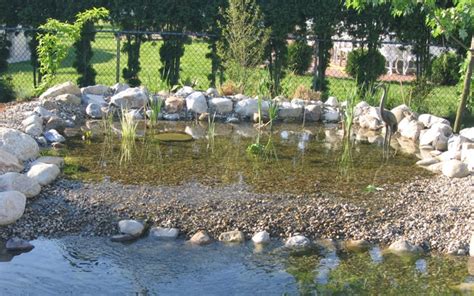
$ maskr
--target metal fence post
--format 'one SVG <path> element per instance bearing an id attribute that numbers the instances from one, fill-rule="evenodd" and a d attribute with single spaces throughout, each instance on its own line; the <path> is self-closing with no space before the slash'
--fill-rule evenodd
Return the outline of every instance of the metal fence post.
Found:
<path id="1" fill-rule="evenodd" d="M 317 84 L 318 72 L 319 60 L 318 62 L 319 52 L 319 41 L 316 37 L 314 40 L 314 50 L 313 54 L 314 62 L 313 76 L 312 87 L 313 90 L 316 90 Z"/>
<path id="2" fill-rule="evenodd" d="M 121 40 L 120 33 L 121 32 L 117 32 L 116 37 L 116 83 L 119 83 L 120 79 L 120 51 L 121 45 L 120 38 Z"/>

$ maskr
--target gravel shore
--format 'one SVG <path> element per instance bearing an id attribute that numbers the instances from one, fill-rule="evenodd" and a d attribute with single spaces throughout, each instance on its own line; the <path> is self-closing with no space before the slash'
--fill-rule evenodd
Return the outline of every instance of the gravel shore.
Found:
<path id="1" fill-rule="evenodd" d="M 254 232 L 265 229 L 274 237 L 285 238 L 295 233 L 301 233 L 313 239 L 321 238 L 344 239 L 362 239 L 386 245 L 401 237 L 420 245 L 426 250 L 443 253 L 462 254 L 467 253 L 473 222 L 473 198 L 474 176 L 461 179 L 450 179 L 439 175 L 429 179 L 420 178 L 408 183 L 385 186 L 382 191 L 369 193 L 365 204 L 342 201 L 335 195 L 319 192 L 306 196 L 270 194 L 256 194 L 244 187 L 236 186 L 213 188 L 197 184 L 173 187 L 157 187 L 141 185 L 123 185 L 109 182 L 91 183 L 61 179 L 43 189 L 40 195 L 29 201 L 24 216 L 15 224 L 0 228 L 0 240 L 15 236 L 31 239 L 41 236 L 54 238 L 67 235 L 100 236 L 116 234 L 118 220 L 131 218 L 143 220 L 149 225 L 178 227 L 187 238 L 199 229 L 205 229 L 215 238 L 224 231 L 239 229 L 249 238 Z"/>

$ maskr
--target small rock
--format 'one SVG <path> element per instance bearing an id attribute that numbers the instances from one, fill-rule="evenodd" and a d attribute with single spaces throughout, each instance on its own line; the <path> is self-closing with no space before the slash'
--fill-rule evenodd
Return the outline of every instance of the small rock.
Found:
<path id="1" fill-rule="evenodd" d="M 102 117 L 102 113 L 101 106 L 98 104 L 93 103 L 89 103 L 86 108 L 86 114 L 90 117 L 94 119 L 101 119 Z"/>
<path id="2" fill-rule="evenodd" d="M 35 180 L 42 186 L 47 185 L 51 183 L 56 179 L 60 172 L 59 168 L 56 165 L 52 164 L 38 163 L 30 168 L 26 175 L 31 178 Z"/>
<path id="3" fill-rule="evenodd" d="M 128 234 L 133 236 L 138 237 L 143 233 L 144 228 L 143 224 L 135 220 L 120 220 L 118 224 L 120 232 L 123 234 Z"/>
<path id="4" fill-rule="evenodd" d="M 219 92 L 218 91 L 216 88 L 208 88 L 206 92 L 206 95 L 210 97 L 217 97 L 219 96 Z"/>
<path id="5" fill-rule="evenodd" d="M 207 232 L 206 232 L 202 230 L 199 231 L 191 237 L 190 242 L 194 244 L 201 245 L 203 245 L 211 243 L 211 239 L 207 233 Z"/>
<path id="6" fill-rule="evenodd" d="M 54 129 L 50 129 L 43 134 L 47 141 L 52 143 L 53 142 L 57 142 L 61 143 L 66 141 L 66 140 L 58 131 Z"/>
<path id="7" fill-rule="evenodd" d="M 179 234 L 179 230 L 176 228 L 171 228 L 155 227 L 150 230 L 150 235 L 154 236 L 152 237 L 162 238 L 166 238 L 173 239 L 177 238 Z"/>
<path id="8" fill-rule="evenodd" d="M 226 119 L 226 123 L 235 124 L 239 123 L 240 122 L 239 118 L 235 117 L 229 117 Z"/>
<path id="9" fill-rule="evenodd" d="M 145 107 L 148 101 L 148 92 L 146 88 L 140 87 L 133 88 L 129 88 L 111 97 L 110 103 L 123 109 L 132 109 L 134 108 L 139 109 Z"/>
<path id="10" fill-rule="evenodd" d="M 413 254 L 417 254 L 422 252 L 422 249 L 418 246 L 416 246 L 412 244 L 406 240 L 402 239 L 401 239 L 394 242 L 388 247 L 388 251 L 389 251 L 396 254 L 409 254 L 409 253 Z"/>
<path id="11" fill-rule="evenodd" d="M 43 107 L 39 106 L 37 107 L 35 107 L 33 111 L 40 117 L 44 119 L 44 120 L 48 120 L 52 115 L 53 117 L 53 113 Z"/>
<path id="12" fill-rule="evenodd" d="M 6 248 L 8 251 L 19 252 L 26 252 L 31 251 L 34 247 L 32 244 L 25 240 L 19 238 L 15 238 L 17 237 L 9 239 L 6 243 Z"/>
<path id="13" fill-rule="evenodd" d="M 285 247 L 290 248 L 304 248 L 309 247 L 311 243 L 309 239 L 304 236 L 300 235 L 296 235 L 291 237 L 285 242 Z"/>
<path id="14" fill-rule="evenodd" d="M 184 107 L 185 103 L 185 101 L 183 98 L 175 96 L 169 96 L 165 101 L 165 108 L 167 112 L 172 113 L 176 113 L 181 112 Z"/>
<path id="15" fill-rule="evenodd" d="M 180 115 L 178 113 L 174 113 L 172 114 L 165 114 L 163 117 L 164 120 L 174 121 L 178 121 L 180 119 Z"/>
<path id="16" fill-rule="evenodd" d="M 184 86 L 175 93 L 176 96 L 185 97 L 189 96 L 190 94 L 194 92 L 193 88 L 189 86 Z"/>
<path id="17" fill-rule="evenodd" d="M 241 243 L 245 241 L 245 237 L 243 232 L 242 231 L 234 230 L 236 231 L 232 231 L 221 233 L 219 236 L 219 241 L 233 243 Z"/>
<path id="18" fill-rule="evenodd" d="M 363 239 L 359 240 L 349 240 L 345 242 L 345 248 L 348 250 L 355 252 L 363 252 L 369 250 L 371 246 L 369 242 Z"/>
<path id="19" fill-rule="evenodd" d="M 252 241 L 256 244 L 265 244 L 270 242 L 270 234 L 266 231 L 261 231 L 257 233 L 252 237 Z"/>
<path id="20" fill-rule="evenodd" d="M 82 88 L 81 91 L 84 94 L 100 95 L 105 96 L 112 94 L 113 90 L 109 87 L 105 85 L 97 84 L 98 85 L 89 86 Z"/>
<path id="21" fill-rule="evenodd" d="M 452 178 L 462 178 L 468 176 L 470 173 L 467 164 L 464 163 L 458 160 L 451 160 L 443 162 L 442 171 L 442 173 L 446 176 Z"/>
<path id="22" fill-rule="evenodd" d="M 326 102 L 324 102 L 324 105 L 336 108 L 337 106 L 338 108 L 339 103 L 336 97 L 332 97 L 332 96 L 328 98 Z"/>
<path id="23" fill-rule="evenodd" d="M 72 94 L 63 94 L 55 97 L 55 101 L 62 102 L 67 104 L 76 105 L 80 105 L 81 103 L 81 99 L 79 96 Z"/>
<path id="24" fill-rule="evenodd" d="M 70 81 L 63 83 L 50 88 L 42 94 L 39 98 L 41 100 L 46 100 L 51 99 L 63 94 L 72 94 L 78 96 L 82 95 L 80 90 L 75 84 Z"/>
<path id="25" fill-rule="evenodd" d="M 227 114 L 232 112 L 233 110 L 233 101 L 227 98 L 221 98 L 215 97 L 217 98 L 211 98 L 209 101 L 209 107 L 213 113 L 214 112 L 215 112 L 219 114 Z"/>
<path id="26" fill-rule="evenodd" d="M 206 99 L 204 95 L 200 92 L 193 92 L 193 93 L 186 97 L 186 104 L 188 111 L 193 112 L 200 114 L 202 113 L 206 113 L 208 108 Z"/>
<path id="27" fill-rule="evenodd" d="M 6 191 L 4 192 L 0 192 L 0 226 L 12 224 L 16 221 L 21 218 L 24 212 L 26 204 L 26 196 L 20 192 L 16 191 Z"/>

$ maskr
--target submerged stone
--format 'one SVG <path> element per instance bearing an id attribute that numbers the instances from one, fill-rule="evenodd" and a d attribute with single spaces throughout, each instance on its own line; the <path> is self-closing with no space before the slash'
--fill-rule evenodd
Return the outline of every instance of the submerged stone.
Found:
<path id="1" fill-rule="evenodd" d="M 179 229 L 175 228 L 169 228 L 159 227 L 155 227 L 150 230 L 150 235 L 154 237 L 160 238 L 164 238 L 173 239 L 177 238 L 179 234 Z"/>
<path id="2" fill-rule="evenodd" d="M 191 237 L 190 242 L 194 244 L 201 245 L 203 245 L 211 243 L 212 240 L 211 239 L 207 233 L 206 231 L 201 230 L 199 231 Z"/>
<path id="3" fill-rule="evenodd" d="M 245 237 L 243 232 L 241 231 L 236 230 L 234 231 L 225 232 L 219 235 L 219 240 L 223 242 L 236 243 L 241 243 L 245 241 Z"/>
<path id="4" fill-rule="evenodd" d="M 183 142 L 192 141 L 193 139 L 193 137 L 185 133 L 171 132 L 167 132 L 165 133 L 161 133 L 156 135 L 155 138 L 156 139 L 160 141 L 167 142 Z"/>
<path id="5" fill-rule="evenodd" d="M 400 255 L 407 254 L 418 254 L 422 252 L 422 249 L 418 246 L 412 244 L 406 240 L 402 239 L 401 239 L 394 242 L 388 247 L 388 251 L 389 251 L 395 254 L 402 254 Z"/>
<path id="6" fill-rule="evenodd" d="M 17 251 L 26 252 L 31 250 L 35 247 L 32 244 L 25 240 L 18 238 L 15 237 L 10 239 L 6 242 L 6 249 L 9 251 Z"/>
<path id="7" fill-rule="evenodd" d="M 140 236 L 143 232 L 144 228 L 143 224 L 135 220 L 120 220 L 118 224 L 120 232 L 123 234 L 127 234 L 132 235 L 136 237 Z"/>
<path id="8" fill-rule="evenodd" d="M 266 231 L 261 231 L 257 233 L 252 237 L 252 241 L 256 244 L 265 244 L 270 242 L 270 234 Z"/>
<path id="9" fill-rule="evenodd" d="M 310 241 L 309 239 L 302 235 L 297 235 L 290 237 L 285 243 L 285 247 L 290 248 L 304 248 L 309 247 L 311 242 Z"/>
<path id="10" fill-rule="evenodd" d="M 129 234 L 119 234 L 111 237 L 110 240 L 113 242 L 127 242 L 132 241 L 137 239 L 137 237 Z"/>

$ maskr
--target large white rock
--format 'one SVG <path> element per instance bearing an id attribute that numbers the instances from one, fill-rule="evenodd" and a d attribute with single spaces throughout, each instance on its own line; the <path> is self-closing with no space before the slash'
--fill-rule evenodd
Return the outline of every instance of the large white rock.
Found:
<path id="1" fill-rule="evenodd" d="M 336 97 L 332 97 L 332 96 L 328 98 L 326 102 L 324 102 L 324 105 L 336 108 L 337 107 L 339 106 L 339 103 Z"/>
<path id="2" fill-rule="evenodd" d="M 28 198 L 33 197 L 39 194 L 41 190 L 41 187 L 37 181 L 25 175 L 18 173 L 14 172 L 10 172 L 0 176 L 0 191 L 17 191 L 22 193 Z"/>
<path id="3" fill-rule="evenodd" d="M 26 127 L 33 124 L 42 126 L 43 122 L 43 119 L 39 116 L 35 114 L 32 114 L 23 120 L 22 123 L 23 127 Z"/>
<path id="4" fill-rule="evenodd" d="M 113 94 L 117 94 L 131 87 L 127 84 L 123 83 L 117 83 L 111 87 L 112 92 Z"/>
<path id="5" fill-rule="evenodd" d="M 147 104 L 148 100 L 148 92 L 146 88 L 140 87 L 133 88 L 129 88 L 111 97 L 111 104 L 112 104 L 121 108 L 129 109 L 136 108 L 138 109 L 143 107 Z"/>
<path id="6" fill-rule="evenodd" d="M 361 128 L 372 130 L 377 130 L 383 127 L 383 124 L 379 113 L 378 108 L 370 106 L 364 108 L 361 113 L 358 117 L 358 124 L 359 124 Z"/>
<path id="7" fill-rule="evenodd" d="M 43 132 L 43 125 L 41 124 L 32 124 L 25 127 L 25 133 L 31 136 L 36 137 L 40 136 Z"/>
<path id="8" fill-rule="evenodd" d="M 460 131 L 460 135 L 466 138 L 472 142 L 474 142 L 474 127 L 470 127 L 472 128 L 466 128 Z"/>
<path id="9" fill-rule="evenodd" d="M 53 113 L 45 108 L 40 106 L 38 106 L 34 108 L 33 112 L 37 114 L 39 117 L 43 118 L 44 121 L 47 121 L 52 115 L 53 117 Z"/>
<path id="10" fill-rule="evenodd" d="M 253 235 L 252 240 L 255 244 L 265 244 L 270 242 L 270 234 L 266 231 L 260 231 Z"/>
<path id="11" fill-rule="evenodd" d="M 135 220 L 122 220 L 118 222 L 119 230 L 119 231 L 124 234 L 128 234 L 136 237 L 140 236 L 143 232 L 144 228 L 143 224 Z"/>
<path id="12" fill-rule="evenodd" d="M 107 106 L 107 103 L 104 96 L 100 95 L 84 94 L 82 96 L 81 103 L 85 105 L 94 104 L 96 104 L 100 106 Z"/>
<path id="13" fill-rule="evenodd" d="M 340 118 L 340 114 L 338 110 L 330 107 L 328 108 L 324 108 L 323 116 L 322 117 L 323 121 L 328 122 L 339 122 Z"/>
<path id="14" fill-rule="evenodd" d="M 53 99 L 57 102 L 60 102 L 73 105 L 80 105 L 81 103 L 81 99 L 79 96 L 72 94 L 63 94 L 58 96 Z"/>
<path id="15" fill-rule="evenodd" d="M 303 110 L 304 106 L 300 106 L 300 105 L 287 102 L 284 102 L 280 104 L 278 112 L 278 118 L 284 120 L 299 120 L 302 118 L 303 114 Z"/>
<path id="16" fill-rule="evenodd" d="M 16 156 L 2 149 L 0 149 L 0 172 L 1 174 L 9 172 L 18 172 L 22 171 L 24 167 L 23 166 L 20 162 Z"/>
<path id="17" fill-rule="evenodd" d="M 40 163 L 51 164 L 53 164 L 59 167 L 60 168 L 64 166 L 64 158 L 60 157 L 50 156 L 42 156 L 37 159 L 31 164 L 32 166 Z"/>
<path id="18" fill-rule="evenodd" d="M 81 92 L 77 85 L 76 85 L 70 81 L 63 83 L 50 88 L 41 95 L 39 99 L 41 100 L 45 100 L 54 98 L 60 95 L 67 94 L 72 94 L 77 96 L 81 96 Z"/>
<path id="19" fill-rule="evenodd" d="M 468 167 L 468 165 L 458 160 L 450 160 L 442 163 L 442 171 L 443 175 L 444 175 L 451 178 L 462 178 L 468 176 L 470 173 Z"/>
<path id="20" fill-rule="evenodd" d="M 11 224 L 21 218 L 24 212 L 26 204 L 26 199 L 25 195 L 20 192 L 16 191 L 7 191 L 5 192 L 0 192 L 0 226 Z"/>
<path id="21" fill-rule="evenodd" d="M 448 138 L 443 132 L 441 129 L 434 128 L 434 126 L 428 130 L 424 130 L 420 132 L 419 142 L 420 146 L 430 146 L 434 148 L 436 150 L 443 151 L 447 150 Z"/>
<path id="22" fill-rule="evenodd" d="M 206 95 L 210 97 L 214 97 L 214 98 L 219 96 L 219 93 L 217 89 L 215 88 L 208 88 L 206 92 Z"/>
<path id="23" fill-rule="evenodd" d="M 60 169 L 56 165 L 52 164 L 39 163 L 37 164 L 32 166 L 28 172 L 27 171 L 27 176 L 37 181 L 41 186 L 47 185 L 54 181 L 60 173 Z"/>
<path id="24" fill-rule="evenodd" d="M 412 114 L 412 112 L 410 108 L 407 105 L 403 104 L 392 109 L 391 111 L 395 116 L 397 120 L 397 123 L 400 123 L 402 119 L 408 115 Z"/>
<path id="25" fill-rule="evenodd" d="M 206 98 L 203 93 L 199 92 L 193 92 L 193 93 L 186 97 L 186 104 L 188 111 L 197 113 L 201 114 L 202 113 L 206 113 L 208 108 Z"/>
<path id="26" fill-rule="evenodd" d="M 418 140 L 419 136 L 420 136 L 420 132 L 423 128 L 423 124 L 412 118 L 412 117 L 408 116 L 408 117 L 403 118 L 399 124 L 398 129 L 401 135 L 402 136 L 406 138 L 410 139 L 414 141 Z"/>
<path id="27" fill-rule="evenodd" d="M 159 227 L 155 227 L 150 230 L 150 235 L 154 237 L 160 238 L 173 239 L 177 238 L 179 234 L 179 230 L 176 228 L 169 228 Z"/>
<path id="28" fill-rule="evenodd" d="M 304 108 L 305 116 L 305 120 L 309 122 L 316 122 L 321 120 L 322 112 L 322 108 L 321 104 L 309 104 L 311 105 L 306 105 Z"/>
<path id="29" fill-rule="evenodd" d="M 209 106 L 211 110 L 211 112 L 215 112 L 219 114 L 227 114 L 232 112 L 233 110 L 233 103 L 231 99 L 226 98 L 222 98 L 216 97 L 218 98 L 211 98 L 209 101 Z"/>
<path id="30" fill-rule="evenodd" d="M 93 103 L 89 103 L 86 108 L 86 114 L 90 117 L 94 119 L 101 119 L 102 117 L 102 110 L 100 105 L 98 104 Z"/>
<path id="31" fill-rule="evenodd" d="M 285 242 L 285 247 L 290 248 L 304 248 L 309 246 L 311 242 L 310 241 L 309 239 L 304 236 L 300 235 L 296 235 L 291 237 Z"/>
<path id="32" fill-rule="evenodd" d="M 450 125 L 450 122 L 447 120 L 443 118 L 438 117 L 430 114 L 421 114 L 420 116 L 419 114 L 418 121 L 420 122 L 427 128 L 431 128 L 432 125 L 436 123 L 441 123 L 445 124 Z"/>
<path id="33" fill-rule="evenodd" d="M 109 87 L 105 85 L 97 84 L 98 85 L 88 86 L 81 89 L 82 94 L 86 94 L 99 95 L 106 96 L 112 93 L 113 90 Z"/>
<path id="34" fill-rule="evenodd" d="M 364 112 L 367 108 L 371 107 L 367 102 L 363 101 L 362 101 L 355 105 L 353 112 L 354 112 L 354 118 L 356 118 Z"/>
<path id="35" fill-rule="evenodd" d="M 221 233 L 219 236 L 219 241 L 231 243 L 241 243 L 245 241 L 245 237 L 243 232 L 242 231 L 234 230 L 236 231 L 232 231 Z"/>
<path id="36" fill-rule="evenodd" d="M 57 131 L 54 129 L 50 129 L 43 134 L 47 141 L 52 143 L 57 142 L 58 142 L 60 143 L 65 142 L 65 138 Z"/>
<path id="37" fill-rule="evenodd" d="M 194 91 L 192 87 L 188 86 L 184 86 L 175 93 L 176 96 L 185 97 L 186 97 L 193 93 Z"/>
<path id="38" fill-rule="evenodd" d="M 258 113 L 258 100 L 256 99 L 244 99 L 242 100 L 237 102 L 235 108 L 235 112 L 241 116 L 244 117 L 252 117 L 254 113 Z M 263 115 L 268 114 L 269 105 L 268 101 L 262 100 L 262 105 L 261 107 Z"/>
<path id="39" fill-rule="evenodd" d="M 416 246 L 405 240 L 403 238 L 392 243 L 388 248 L 389 251 L 396 254 L 410 254 L 408 253 L 414 254 L 421 253 L 422 249 L 418 246 Z"/>
<path id="40" fill-rule="evenodd" d="M 24 161 L 29 159 L 36 158 L 39 153 L 39 149 L 38 145 L 34 139 L 29 135 L 20 131 L 10 128 L 0 127 L 0 148 L 16 156 L 20 161 Z"/>
<path id="41" fill-rule="evenodd" d="M 211 243 L 212 240 L 211 239 L 207 233 L 207 232 L 203 230 L 199 230 L 198 232 L 193 235 L 190 239 L 190 241 L 192 244 L 203 245 Z"/>
<path id="42" fill-rule="evenodd" d="M 461 161 L 467 165 L 469 170 L 469 171 L 474 172 L 474 143 L 464 143 L 463 145 L 462 143 L 461 154 Z"/>

